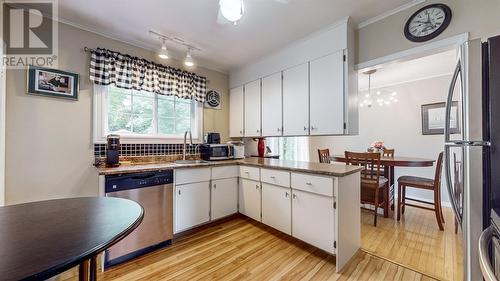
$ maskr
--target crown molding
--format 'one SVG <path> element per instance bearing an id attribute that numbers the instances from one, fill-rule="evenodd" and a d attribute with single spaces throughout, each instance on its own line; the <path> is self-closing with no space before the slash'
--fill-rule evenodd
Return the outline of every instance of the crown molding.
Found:
<path id="1" fill-rule="evenodd" d="M 380 21 L 384 19 L 400 12 L 406 10 L 422 3 L 426 2 L 426 0 L 412 0 L 412 1 L 406 4 L 400 6 L 396 8 L 385 12 L 379 15 L 369 19 L 362 22 L 357 25 L 357 29 L 360 29 L 376 22 Z"/>

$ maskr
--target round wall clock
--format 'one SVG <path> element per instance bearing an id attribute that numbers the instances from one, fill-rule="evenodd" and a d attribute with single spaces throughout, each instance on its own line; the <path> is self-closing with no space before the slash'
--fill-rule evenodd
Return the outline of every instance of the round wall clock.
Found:
<path id="1" fill-rule="evenodd" d="M 436 37 L 446 29 L 450 23 L 452 16 L 451 10 L 446 4 L 431 4 L 420 9 L 413 14 L 408 20 L 405 26 L 404 31 L 405 37 L 409 40 L 415 42 L 422 42 L 430 40 Z"/>

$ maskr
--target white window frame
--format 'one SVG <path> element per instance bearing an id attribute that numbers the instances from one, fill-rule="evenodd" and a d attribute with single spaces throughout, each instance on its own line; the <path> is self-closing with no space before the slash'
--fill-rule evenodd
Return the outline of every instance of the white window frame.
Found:
<path id="1" fill-rule="evenodd" d="M 107 101 L 106 97 L 108 89 L 108 86 L 98 85 L 94 84 L 93 91 L 94 91 L 93 100 L 93 143 L 106 143 L 106 138 L 108 133 L 107 126 Z M 177 135 L 145 134 L 120 134 L 121 143 L 141 144 L 142 143 L 154 144 L 167 143 L 183 143 L 184 138 L 184 134 Z M 193 143 L 202 143 L 203 137 L 203 103 L 194 101 L 194 106 L 191 107 L 191 114 L 192 118 L 191 122 L 192 126 L 191 131 L 193 138 Z M 157 127 L 157 106 L 156 108 L 157 98 L 155 97 L 155 101 L 153 121 L 153 126 Z"/>

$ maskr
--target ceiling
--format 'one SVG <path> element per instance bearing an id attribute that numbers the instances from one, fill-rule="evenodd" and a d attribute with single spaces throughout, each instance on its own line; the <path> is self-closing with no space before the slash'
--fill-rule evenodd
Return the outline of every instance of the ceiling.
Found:
<path id="1" fill-rule="evenodd" d="M 445 75 L 451 75 L 455 68 L 457 60 L 456 50 L 455 49 L 410 60 L 396 62 L 378 67 L 374 67 L 378 70 L 371 75 L 371 89 L 381 88 L 406 82 L 420 80 Z M 368 75 L 364 74 L 360 72 L 358 77 L 358 87 L 360 91 L 366 91 L 368 88 Z"/>
<path id="2" fill-rule="evenodd" d="M 237 25 L 220 25 L 216 23 L 218 8 L 218 0 L 145 0 L 141 1 L 129 0 L 59 0 L 59 16 L 63 22 L 71 23 L 95 32 L 149 49 L 158 49 L 162 43 L 148 34 L 150 29 L 168 36 L 176 36 L 201 49 L 192 55 L 200 65 L 223 72 L 229 72 L 277 50 L 288 44 L 349 16 L 357 23 L 362 22 L 414 1 L 407 0 L 289 0 L 289 4 L 283 4 L 273 0 L 245 0 L 245 15 Z M 182 58 L 185 50 L 173 44 L 169 48 L 174 52 L 173 57 Z"/>

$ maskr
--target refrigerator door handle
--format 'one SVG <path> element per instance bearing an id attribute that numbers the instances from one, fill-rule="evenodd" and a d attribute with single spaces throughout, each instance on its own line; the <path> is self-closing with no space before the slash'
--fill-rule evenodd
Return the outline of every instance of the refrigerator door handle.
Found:
<path id="1" fill-rule="evenodd" d="M 455 217 L 459 225 L 462 225 L 462 216 L 459 212 L 458 208 L 457 203 L 454 199 L 453 189 L 452 186 L 451 182 L 450 159 L 450 146 L 445 146 L 444 157 L 445 155 L 445 165 L 444 170 L 445 168 L 446 185 L 452 208 L 453 211 L 455 215 Z"/>
<path id="2" fill-rule="evenodd" d="M 489 281 L 498 281 L 492 266 L 491 261 L 489 257 L 489 250 L 488 252 L 490 242 L 494 234 L 493 228 L 494 227 L 490 226 L 484 230 L 481 234 L 479 240 L 479 246 L 478 253 L 480 268 L 483 275 L 484 280 Z"/>
<path id="3" fill-rule="evenodd" d="M 489 141 L 472 141 L 464 140 L 460 140 L 458 141 L 454 141 L 448 144 L 448 145 L 453 146 L 491 146 L 491 142 Z"/>
<path id="4" fill-rule="evenodd" d="M 453 102 L 453 95 L 455 87 L 456 84 L 459 77 L 461 77 L 461 61 L 458 61 L 457 65 L 454 72 L 451 83 L 449 87 L 447 101 L 446 100 L 445 119 L 445 128 L 444 126 L 445 142 L 447 143 L 451 141 L 450 123 L 451 121 L 451 110 Z M 459 120 L 455 121 L 459 123 Z"/>

